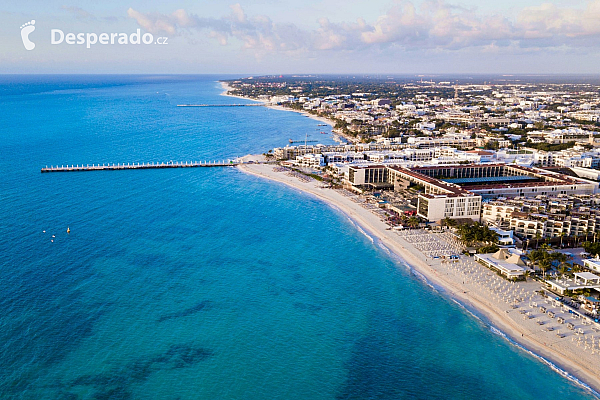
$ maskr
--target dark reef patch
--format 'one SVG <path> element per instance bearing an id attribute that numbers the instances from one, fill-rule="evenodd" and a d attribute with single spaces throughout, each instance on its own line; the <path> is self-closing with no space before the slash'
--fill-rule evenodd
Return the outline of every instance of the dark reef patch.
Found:
<path id="1" fill-rule="evenodd" d="M 98 400 L 111 399 L 127 400 L 135 397 L 130 389 L 131 385 L 145 381 L 154 373 L 160 370 L 174 370 L 192 366 L 206 360 L 214 355 L 214 351 L 189 344 L 171 345 L 165 352 L 147 357 L 141 358 L 123 366 L 116 367 L 105 373 L 94 375 L 83 375 L 68 384 L 69 389 L 83 386 L 95 388 L 96 392 L 93 398 Z M 78 398 L 72 393 L 63 393 L 70 398 Z"/>
<path id="2" fill-rule="evenodd" d="M 48 307 L 45 315 L 34 314 L 18 325 L 19 329 L 7 330 L 0 334 L 0 338 L 6 347 L 11 349 L 4 357 L 0 357 L 0 398 L 13 395 L 18 397 L 20 393 L 29 390 L 36 379 L 36 375 L 41 368 L 47 368 L 59 363 L 75 348 L 85 339 L 91 336 L 97 323 L 108 311 L 112 303 L 100 303 L 84 304 L 77 297 L 66 296 L 72 303 L 60 300 L 53 307 Z M 33 350 L 37 355 L 37 364 L 35 368 L 25 371 L 16 378 L 10 378 L 9 373 L 14 365 L 22 365 L 27 363 L 26 359 L 30 356 Z M 23 328 L 27 326 L 35 327 L 35 334 L 31 334 L 30 330 Z"/>
<path id="3" fill-rule="evenodd" d="M 170 313 L 160 317 L 158 320 L 159 323 L 168 320 L 178 318 L 185 317 L 196 314 L 201 311 L 210 309 L 212 306 L 212 302 L 208 300 L 205 300 L 191 307 L 184 310 L 178 312 Z"/>

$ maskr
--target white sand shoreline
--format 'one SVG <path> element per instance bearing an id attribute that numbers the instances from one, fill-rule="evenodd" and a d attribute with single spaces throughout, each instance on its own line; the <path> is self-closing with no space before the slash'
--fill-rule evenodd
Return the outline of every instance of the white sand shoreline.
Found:
<path id="1" fill-rule="evenodd" d="M 475 311 L 477 317 L 482 316 L 486 323 L 505 334 L 511 342 L 516 343 L 524 350 L 565 372 L 563 375 L 570 375 L 572 380 L 587 388 L 600 399 L 600 355 L 591 355 L 575 344 L 570 338 L 559 339 L 547 332 L 543 332 L 532 320 L 522 321 L 516 310 L 508 309 L 509 307 L 493 300 L 490 293 L 486 298 L 486 291 L 464 282 L 451 271 L 437 260 L 427 258 L 412 245 L 399 237 L 395 232 L 386 230 L 387 226 L 375 215 L 333 190 L 321 188 L 313 182 L 306 183 L 287 175 L 273 171 L 273 166 L 264 164 L 249 164 L 238 167 L 242 171 L 261 177 L 283 183 L 299 190 L 313 195 L 338 209 L 373 237 L 380 241 L 392 253 L 407 264 L 408 268 L 425 278 L 430 284 L 443 289 L 441 292 L 465 307 L 470 312 Z M 529 290 L 540 288 L 539 284 L 529 282 L 522 285 Z"/>
<path id="2" fill-rule="evenodd" d="M 266 105 L 266 107 L 271 109 L 283 111 L 294 112 L 328 125 L 333 128 L 334 122 L 327 118 L 315 115 L 308 112 L 307 111 L 297 110 L 276 105 Z M 248 100 L 261 103 L 266 103 L 265 101 L 259 100 L 254 99 L 242 96 L 233 95 L 228 92 L 232 89 L 226 82 L 220 82 L 224 91 L 220 95 L 224 96 L 241 99 Z M 333 132 L 343 138 L 350 143 L 352 143 L 352 140 L 339 132 Z"/>

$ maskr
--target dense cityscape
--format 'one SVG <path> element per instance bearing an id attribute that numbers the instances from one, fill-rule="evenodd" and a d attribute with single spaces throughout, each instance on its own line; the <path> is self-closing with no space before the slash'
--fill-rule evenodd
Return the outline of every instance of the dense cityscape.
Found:
<path id="1" fill-rule="evenodd" d="M 339 145 L 320 145 L 318 134 L 307 134 L 304 142 L 268 150 L 264 156 L 306 179 L 315 179 L 327 186 L 343 190 L 367 203 L 371 201 L 392 230 L 424 229 L 429 230 L 450 230 L 464 253 L 478 253 L 476 260 L 510 280 L 525 280 L 529 277 L 539 280 L 548 291 L 567 298 L 586 310 L 585 314 L 597 321 L 600 285 L 600 261 L 594 258 L 600 251 L 596 243 L 600 233 L 600 83 L 580 77 L 574 79 L 577 83 L 506 77 L 440 80 L 440 78 L 274 76 L 252 77 L 226 82 L 228 94 L 262 101 L 268 105 L 301 112 L 331 124 Z M 478 240 L 471 238 L 478 229 L 494 233 Z M 436 258 L 450 255 L 443 251 Z"/>

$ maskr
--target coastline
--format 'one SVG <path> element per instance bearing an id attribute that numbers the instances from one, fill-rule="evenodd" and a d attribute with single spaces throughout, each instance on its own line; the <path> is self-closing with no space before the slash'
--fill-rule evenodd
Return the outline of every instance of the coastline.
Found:
<path id="1" fill-rule="evenodd" d="M 379 241 L 396 257 L 404 262 L 409 269 L 424 278 L 427 282 L 442 289 L 442 293 L 458 303 L 469 311 L 474 310 L 482 316 L 493 330 L 498 330 L 499 334 L 531 354 L 540 358 L 563 375 L 589 390 L 592 395 L 600 399 L 600 354 L 592 355 L 574 342 L 574 337 L 557 338 L 554 333 L 545 332 L 531 319 L 521 319 L 517 309 L 513 309 L 507 304 L 500 301 L 495 301 L 487 290 L 465 281 L 469 279 L 452 270 L 448 265 L 444 266 L 440 259 L 432 259 L 428 257 L 394 231 L 387 230 L 387 225 L 376 215 L 334 190 L 320 187 L 317 181 L 303 182 L 291 176 L 273 170 L 273 165 L 263 164 L 245 164 L 238 167 L 242 172 L 285 184 L 303 192 L 314 196 L 340 211 L 371 236 Z M 526 282 L 521 285 L 527 292 L 534 292 L 542 286 L 534 282 Z M 464 263 L 474 263 L 473 268 L 485 268 L 467 258 Z M 526 309 L 523 304 L 520 309 Z"/>
<path id="2" fill-rule="evenodd" d="M 257 102 L 264 103 L 263 101 L 253 99 L 241 96 L 235 95 L 229 93 L 232 88 L 225 82 L 221 81 L 217 81 L 221 84 L 223 91 L 220 95 L 223 96 L 235 98 L 240 99 L 253 101 Z"/>
<path id="3" fill-rule="evenodd" d="M 330 119 L 312 114 L 306 111 L 292 109 L 277 105 L 267 104 L 267 102 L 246 97 L 237 95 L 234 95 L 229 93 L 232 88 L 225 82 L 219 81 L 223 89 L 222 96 L 225 96 L 240 99 L 253 101 L 265 104 L 265 107 L 276 110 L 294 112 L 331 126 L 333 128 L 335 124 L 334 121 L 330 120 Z M 350 143 L 354 143 L 352 139 L 345 135 L 332 129 L 332 132 L 339 136 L 343 138 Z"/>

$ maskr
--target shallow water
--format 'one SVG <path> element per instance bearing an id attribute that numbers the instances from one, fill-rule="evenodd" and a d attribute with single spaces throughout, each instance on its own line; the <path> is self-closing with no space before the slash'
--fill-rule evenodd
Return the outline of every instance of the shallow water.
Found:
<path id="1" fill-rule="evenodd" d="M 176 108 L 179 103 L 231 103 L 212 76 L 80 76 L 4 77 L 0 78 L 1 175 L 0 202 L 0 397 L 8 399 L 324 399 L 483 398 L 490 399 L 591 398 L 590 394 L 501 337 L 454 302 L 431 289 L 356 228 L 344 215 L 318 200 L 287 187 L 241 173 L 232 168 L 146 170 L 43 174 L 38 171 L 45 165 L 115 162 L 181 161 L 224 159 L 285 145 L 288 139 L 316 133 L 318 122 L 294 113 L 261 108 Z"/>

